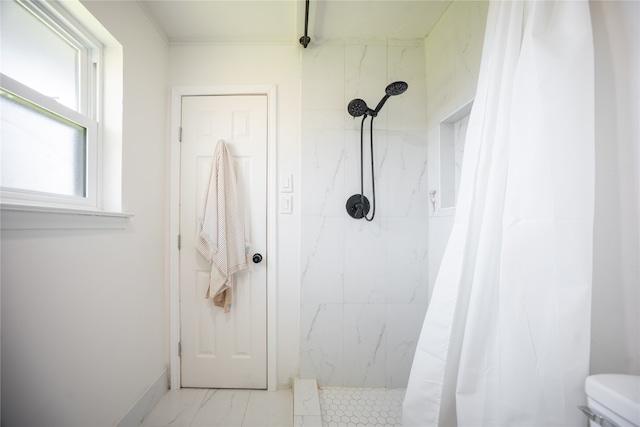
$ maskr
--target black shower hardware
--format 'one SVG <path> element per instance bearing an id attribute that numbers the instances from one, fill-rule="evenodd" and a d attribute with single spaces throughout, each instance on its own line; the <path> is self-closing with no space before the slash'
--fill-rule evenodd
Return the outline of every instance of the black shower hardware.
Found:
<path id="1" fill-rule="evenodd" d="M 389 97 L 402 94 L 407 90 L 408 84 L 399 80 L 398 82 L 394 82 L 388 85 L 385 90 L 386 94 L 380 101 L 374 110 L 371 110 L 367 105 L 364 100 L 358 98 L 351 101 L 348 105 L 348 112 L 355 118 L 365 114 L 372 117 L 376 117 L 379 112 L 386 102 Z"/>
<path id="2" fill-rule="evenodd" d="M 309 9 L 309 0 L 306 0 L 305 15 L 305 25 L 304 34 L 299 40 L 300 44 L 302 44 L 304 48 L 308 48 L 307 47 L 311 40 L 308 36 L 308 31 Z"/>
<path id="3" fill-rule="evenodd" d="M 361 190 L 360 194 L 353 195 L 347 200 L 346 207 L 348 214 L 355 219 L 359 219 L 364 218 L 368 221 L 372 221 L 375 216 L 376 199 L 375 194 L 374 162 L 373 145 L 373 120 L 378 114 L 390 96 L 400 95 L 406 91 L 409 85 L 406 82 L 398 81 L 390 84 L 386 87 L 384 96 L 373 110 L 369 108 L 364 100 L 358 98 L 351 101 L 348 105 L 347 109 L 349 114 L 354 117 L 364 116 L 361 123 L 360 136 L 360 172 Z M 370 141 L 371 163 L 372 207 L 369 201 L 364 194 L 363 148 L 364 144 L 364 124 L 367 117 L 371 117 L 370 124 Z M 371 206 L 372 208 L 372 213 L 371 217 L 367 217 Z"/>

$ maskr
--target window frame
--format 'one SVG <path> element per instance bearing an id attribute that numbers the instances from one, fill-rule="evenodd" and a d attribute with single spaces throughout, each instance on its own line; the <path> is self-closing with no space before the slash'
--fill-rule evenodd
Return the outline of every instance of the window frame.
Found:
<path id="1" fill-rule="evenodd" d="M 0 74 L 0 85 L 5 91 L 47 110 L 56 116 L 74 123 L 86 129 L 86 158 L 85 183 L 85 196 L 72 196 L 50 193 L 46 193 L 30 190 L 0 187 L 2 203 L 36 204 L 54 206 L 67 206 L 97 208 L 98 154 L 98 123 L 79 113 L 51 99 L 5 75 Z"/>
<path id="2" fill-rule="evenodd" d="M 18 205 L 91 210 L 102 210 L 100 193 L 102 185 L 101 162 L 101 110 L 100 106 L 101 94 L 101 81 L 102 53 L 104 46 L 67 12 L 61 5 L 54 1 L 14 0 L 31 12 L 46 25 L 51 28 L 79 51 L 78 70 L 78 111 L 66 106 L 22 83 L 0 72 L 0 86 L 6 91 L 52 113 L 53 115 L 72 122 L 86 129 L 86 145 L 85 196 L 70 196 L 52 193 L 45 193 L 29 190 L 0 187 L 0 205 Z"/>

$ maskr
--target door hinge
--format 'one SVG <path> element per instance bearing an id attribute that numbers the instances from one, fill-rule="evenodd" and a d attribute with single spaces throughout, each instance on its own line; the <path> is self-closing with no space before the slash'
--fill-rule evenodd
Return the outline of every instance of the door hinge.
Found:
<path id="1" fill-rule="evenodd" d="M 180 341 L 178 344 L 178 356 L 181 357 L 182 352 L 182 348 L 181 343 Z"/>
<path id="2" fill-rule="evenodd" d="M 178 248 L 180 251 L 181 247 L 181 235 L 178 235 L 178 240 L 177 238 L 178 244 Z"/>
<path id="3" fill-rule="evenodd" d="M 182 127 L 179 127 L 178 134 L 179 134 L 178 136 L 179 142 L 182 142 Z"/>

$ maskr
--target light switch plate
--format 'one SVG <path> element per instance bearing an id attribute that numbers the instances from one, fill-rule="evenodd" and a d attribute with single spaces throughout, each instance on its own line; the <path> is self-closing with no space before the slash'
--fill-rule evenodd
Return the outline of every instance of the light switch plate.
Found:
<path id="1" fill-rule="evenodd" d="M 280 192 L 283 193 L 289 193 L 293 191 L 292 175 L 288 174 L 290 175 L 282 175 L 280 178 Z"/>
<path id="2" fill-rule="evenodd" d="M 280 194 L 279 212 L 282 214 L 292 214 L 292 195 L 290 194 Z"/>

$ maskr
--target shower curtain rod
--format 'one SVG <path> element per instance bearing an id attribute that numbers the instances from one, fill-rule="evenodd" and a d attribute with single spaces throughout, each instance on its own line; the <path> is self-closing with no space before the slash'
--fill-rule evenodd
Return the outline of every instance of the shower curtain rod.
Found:
<path id="1" fill-rule="evenodd" d="M 305 17 L 305 23 L 304 36 L 302 36 L 299 40 L 300 44 L 302 44 L 306 49 L 310 41 L 310 37 L 308 37 L 308 30 L 309 8 L 309 1 L 311 0 L 306 0 Z"/>

